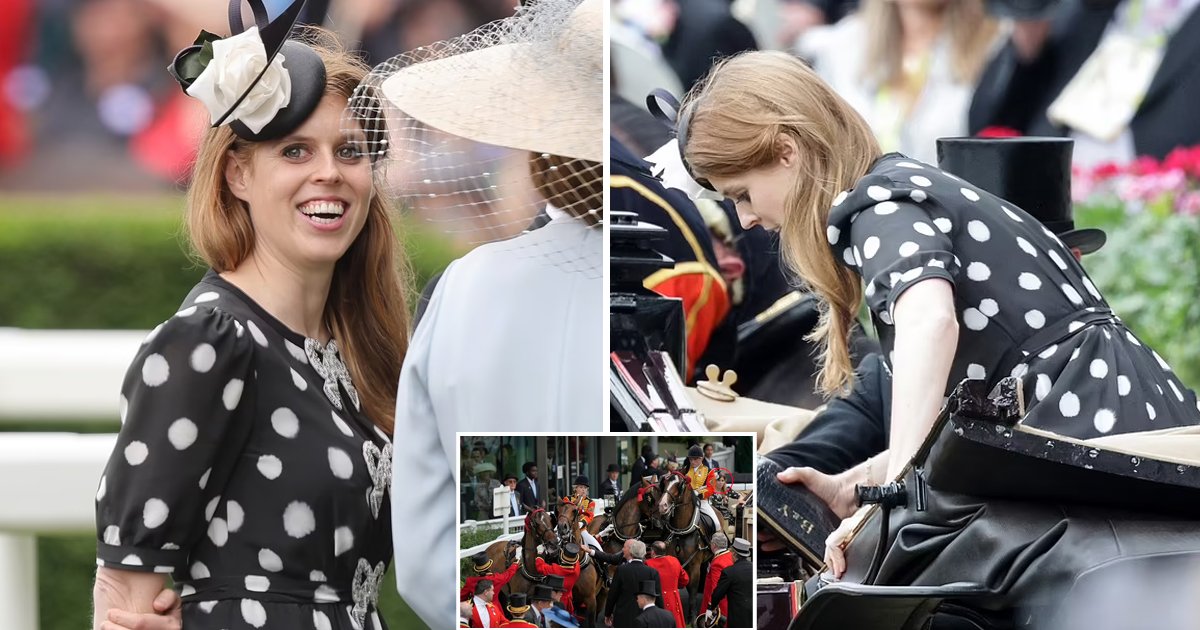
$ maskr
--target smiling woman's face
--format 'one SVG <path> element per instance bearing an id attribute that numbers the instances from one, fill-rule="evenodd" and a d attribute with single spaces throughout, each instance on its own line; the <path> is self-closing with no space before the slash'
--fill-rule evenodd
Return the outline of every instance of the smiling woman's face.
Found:
<path id="1" fill-rule="evenodd" d="M 789 136 L 782 136 L 780 154 L 774 162 L 731 176 L 711 176 L 707 179 L 716 189 L 733 202 L 743 229 L 748 229 L 759 225 L 770 231 L 779 231 L 786 213 L 786 199 L 797 178 L 798 150 L 794 141 Z"/>

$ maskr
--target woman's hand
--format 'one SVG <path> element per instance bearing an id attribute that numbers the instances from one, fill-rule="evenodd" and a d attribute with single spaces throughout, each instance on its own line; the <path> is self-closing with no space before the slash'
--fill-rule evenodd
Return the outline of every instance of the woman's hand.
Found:
<path id="1" fill-rule="evenodd" d="M 115 608 L 110 608 L 107 615 L 107 620 L 100 624 L 100 630 L 182 630 L 181 601 L 177 593 L 171 589 L 165 589 L 157 596 L 153 602 L 154 613 L 134 613 Z"/>
<path id="2" fill-rule="evenodd" d="M 852 533 L 864 519 L 871 506 L 864 506 L 856 511 L 849 517 L 844 519 L 837 529 L 827 537 L 824 561 L 834 578 L 840 579 L 845 572 L 847 567 L 844 549 L 849 541 L 849 537 Z"/>
<path id="3" fill-rule="evenodd" d="M 863 475 L 858 466 L 838 475 L 828 475 L 808 467 L 790 467 L 778 473 L 777 478 L 782 482 L 792 484 L 800 483 L 824 501 L 838 517 L 844 519 L 854 513 L 857 506 L 857 500 L 854 486 L 867 480 L 855 478 Z"/>

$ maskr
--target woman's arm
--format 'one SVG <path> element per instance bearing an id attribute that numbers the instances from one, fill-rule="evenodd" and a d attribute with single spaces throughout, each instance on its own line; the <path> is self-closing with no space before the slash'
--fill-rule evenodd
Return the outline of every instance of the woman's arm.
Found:
<path id="1" fill-rule="evenodd" d="M 104 567 L 98 567 L 93 591 L 94 603 L 94 613 L 93 630 L 102 630 L 102 626 L 108 619 L 108 612 L 111 607 L 134 613 L 156 613 L 153 607 L 153 602 L 163 589 L 166 578 L 165 574 L 129 571 Z"/>
<path id="2" fill-rule="evenodd" d="M 944 402 L 944 394 L 957 347 L 959 331 L 952 285 L 942 279 L 931 279 L 915 284 L 902 294 L 893 308 L 895 334 L 891 420 L 885 482 L 896 478 L 924 442 Z M 872 477 L 878 478 L 879 473 L 872 471 Z"/>

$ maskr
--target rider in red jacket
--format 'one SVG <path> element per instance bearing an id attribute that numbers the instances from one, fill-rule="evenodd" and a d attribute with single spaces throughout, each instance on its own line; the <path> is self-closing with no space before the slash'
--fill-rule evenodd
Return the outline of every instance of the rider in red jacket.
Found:
<path id="1" fill-rule="evenodd" d="M 561 575 L 564 579 L 564 593 L 562 602 L 567 611 L 574 614 L 572 596 L 573 588 L 580 576 L 581 565 L 579 561 L 580 547 L 574 543 L 567 543 L 561 552 L 559 565 L 552 565 L 538 556 L 535 561 L 535 567 L 538 573 L 549 575 Z"/>
<path id="2" fill-rule="evenodd" d="M 498 591 L 504 587 L 515 575 L 519 568 L 520 556 L 515 557 L 506 571 L 496 575 L 492 570 L 494 565 L 493 561 L 487 557 L 486 553 L 482 552 L 472 557 L 474 570 L 481 575 L 467 577 L 460 592 L 459 601 L 464 601 L 473 597 L 475 585 L 482 579 L 488 579 L 492 581 Z"/>

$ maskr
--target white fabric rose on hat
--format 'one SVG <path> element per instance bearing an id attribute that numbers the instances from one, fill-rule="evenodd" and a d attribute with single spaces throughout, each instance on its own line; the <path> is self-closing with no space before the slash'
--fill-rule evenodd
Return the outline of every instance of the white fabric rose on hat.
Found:
<path id="1" fill-rule="evenodd" d="M 267 55 L 257 27 L 252 27 L 240 34 L 212 42 L 213 59 L 187 90 L 189 95 L 201 101 L 210 113 L 212 123 L 216 124 L 251 84 L 267 64 Z M 291 80 L 283 65 L 285 57 L 277 53 L 258 82 L 233 113 L 226 118 L 226 122 L 238 120 L 254 133 L 259 133 L 291 100 Z"/>
<path id="2" fill-rule="evenodd" d="M 677 139 L 673 139 L 644 159 L 652 165 L 651 172 L 661 179 L 664 187 L 673 188 L 683 191 L 691 200 L 701 200 L 706 199 L 716 201 L 722 200 L 723 196 L 702 186 L 692 178 L 682 160 Z"/>

